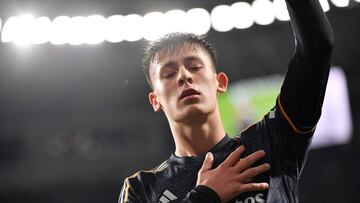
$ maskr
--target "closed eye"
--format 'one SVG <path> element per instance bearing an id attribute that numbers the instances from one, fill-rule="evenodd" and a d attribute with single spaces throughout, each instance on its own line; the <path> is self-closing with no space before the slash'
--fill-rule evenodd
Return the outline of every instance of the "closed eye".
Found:
<path id="1" fill-rule="evenodd" d="M 189 71 L 194 72 L 200 69 L 201 67 L 202 66 L 192 65 L 194 66 L 190 66 L 188 69 Z"/>
<path id="2" fill-rule="evenodd" d="M 199 57 L 192 56 L 190 56 L 186 58 L 184 63 L 185 63 L 186 66 L 188 70 L 194 72 L 192 71 L 196 71 L 203 67 L 203 63 L 202 63 L 201 59 L 197 58 Z"/>
<path id="3" fill-rule="evenodd" d="M 171 61 L 169 62 L 168 62 L 161 67 L 160 73 L 160 77 L 161 79 L 166 78 L 170 78 L 172 77 L 177 73 L 178 65 L 176 62 L 172 61 Z"/>
<path id="4" fill-rule="evenodd" d="M 175 76 L 176 72 L 167 72 L 169 73 L 164 73 L 161 78 L 173 78 L 171 77 Z"/>

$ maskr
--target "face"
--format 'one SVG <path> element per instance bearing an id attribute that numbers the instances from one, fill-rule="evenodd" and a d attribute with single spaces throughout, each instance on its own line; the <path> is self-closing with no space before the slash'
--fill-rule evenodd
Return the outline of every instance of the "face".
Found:
<path id="1" fill-rule="evenodd" d="M 201 46 L 185 43 L 180 49 L 170 53 L 165 51 L 156 54 L 153 61 L 150 65 L 150 76 L 154 90 L 149 95 L 149 100 L 155 111 L 163 110 L 168 118 L 176 122 L 182 122 L 198 116 L 205 116 L 214 112 L 217 107 L 217 93 L 226 91 L 228 81 L 227 76 L 223 73 L 216 74 L 214 66 L 209 55 Z"/>

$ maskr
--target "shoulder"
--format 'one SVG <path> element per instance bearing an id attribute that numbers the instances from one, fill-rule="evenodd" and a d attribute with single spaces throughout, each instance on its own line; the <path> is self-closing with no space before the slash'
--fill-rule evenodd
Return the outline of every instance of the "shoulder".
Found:
<path id="1" fill-rule="evenodd" d="M 149 170 L 141 170 L 137 172 L 132 175 L 127 177 L 124 182 L 134 182 L 138 181 L 140 182 L 144 181 L 144 178 L 155 176 L 164 171 L 168 166 L 168 162 L 167 160 L 158 165 L 154 168 Z"/>
<path id="2" fill-rule="evenodd" d="M 233 139 L 239 140 L 241 144 L 245 146 L 245 147 L 249 153 L 254 152 L 260 149 L 262 149 L 268 152 L 270 149 L 270 140 L 271 134 L 276 133 L 278 133 L 275 131 L 278 131 L 272 122 L 272 121 L 277 119 L 276 116 L 277 112 L 276 111 L 276 107 L 273 107 L 269 112 L 264 115 L 261 119 L 251 124 L 241 131 L 239 135 L 238 135 Z"/>
<path id="3" fill-rule="evenodd" d="M 157 176 L 163 172 L 168 166 L 167 160 L 165 161 L 154 168 L 149 170 L 142 170 L 137 172 L 132 175 L 125 178 L 124 182 L 119 199 L 119 202 L 123 203 L 124 202 L 129 202 L 129 199 L 133 199 L 131 198 L 137 199 L 142 201 L 145 197 L 147 193 L 144 189 L 146 185 L 150 185 L 156 182 L 156 176 Z"/>

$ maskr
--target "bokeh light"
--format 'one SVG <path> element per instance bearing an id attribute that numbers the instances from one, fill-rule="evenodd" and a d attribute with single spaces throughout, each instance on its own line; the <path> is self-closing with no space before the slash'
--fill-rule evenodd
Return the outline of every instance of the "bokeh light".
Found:
<path id="1" fill-rule="evenodd" d="M 231 7 L 233 15 L 233 24 L 235 28 L 240 29 L 245 29 L 251 27 L 254 23 L 254 18 L 253 14 L 252 7 L 249 3 L 245 2 L 238 2 L 233 4 L 232 3 Z"/>
<path id="2" fill-rule="evenodd" d="M 231 7 L 227 5 L 220 5 L 215 7 L 214 7 L 212 11 L 211 12 L 211 21 L 213 29 L 219 32 L 226 32 L 232 30 L 234 26 L 233 27 L 232 19 L 233 19 Z"/>

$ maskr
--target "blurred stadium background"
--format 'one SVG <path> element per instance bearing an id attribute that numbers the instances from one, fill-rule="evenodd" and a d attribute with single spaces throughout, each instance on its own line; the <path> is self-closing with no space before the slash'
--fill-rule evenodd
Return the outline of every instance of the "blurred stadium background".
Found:
<path id="1" fill-rule="evenodd" d="M 141 169 L 150 169 L 169 157 L 174 148 L 170 131 L 164 115 L 153 113 L 147 99 L 149 90 L 141 69 L 142 50 L 148 42 L 167 32 L 174 31 L 192 31 L 198 34 L 205 34 L 218 50 L 218 70 L 227 72 L 231 82 L 229 92 L 219 98 L 224 122 L 230 135 L 236 135 L 246 123 L 256 121 L 272 106 L 294 48 L 293 34 L 284 7 L 284 2 L 279 0 L 214 1 L 184 0 L 175 1 L 157 0 L 152 1 L 98 0 L 66 0 L 58 1 L 15 0 L 0 2 L 0 202 L 5 203 L 30 202 L 45 203 L 116 202 L 125 177 Z M 327 90 L 323 116 L 300 182 L 300 202 L 356 202 L 359 182 L 360 160 L 360 78 L 360 0 L 320 0 L 333 27 L 335 35 L 335 46 L 333 54 L 331 78 Z"/>

